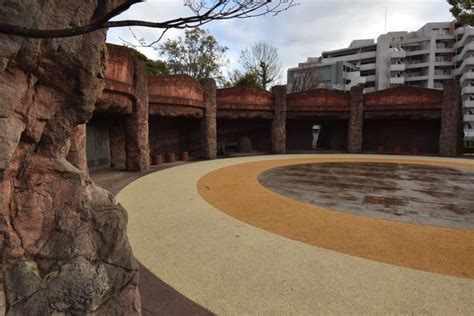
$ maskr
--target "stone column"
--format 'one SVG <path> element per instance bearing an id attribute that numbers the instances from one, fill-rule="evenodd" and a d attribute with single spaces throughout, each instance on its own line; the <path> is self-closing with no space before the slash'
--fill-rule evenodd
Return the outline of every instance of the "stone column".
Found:
<path id="1" fill-rule="evenodd" d="M 359 153 L 362 151 L 363 135 L 363 119 L 364 105 L 363 86 L 355 86 L 351 88 L 350 95 L 350 114 L 348 126 L 348 153 Z"/>
<path id="2" fill-rule="evenodd" d="M 67 155 L 67 160 L 76 167 L 81 170 L 84 174 L 88 175 L 89 173 L 87 164 L 86 145 L 86 124 L 81 124 L 74 127 L 70 139 L 70 144 L 69 151 Z"/>
<path id="3" fill-rule="evenodd" d="M 205 159 L 215 159 L 217 156 L 217 142 L 216 115 L 217 111 L 216 98 L 216 84 L 214 79 L 205 79 L 200 82 L 204 89 L 204 103 L 205 107 L 204 111 L 204 115 L 201 121 L 201 142 L 202 152 L 201 157 Z"/>
<path id="4" fill-rule="evenodd" d="M 148 85 L 146 69 L 146 65 L 144 61 L 134 60 L 135 75 L 134 80 L 134 85 L 136 93 L 136 102 L 134 105 L 133 113 L 126 118 L 126 134 L 127 171 L 147 171 L 150 166 L 150 153 L 148 135 L 149 135 L 148 118 L 149 101 L 148 98 Z"/>
<path id="5" fill-rule="evenodd" d="M 272 152 L 275 154 L 286 154 L 286 128 L 287 106 L 287 87 L 284 85 L 280 85 L 272 87 L 272 95 L 274 110 L 272 125 L 272 134 L 271 138 L 272 146 Z"/>
<path id="6" fill-rule="evenodd" d="M 443 82 L 443 94 L 441 116 L 441 128 L 439 142 L 439 154 L 442 156 L 456 156 L 461 153 L 462 143 L 462 122 L 461 99 L 461 91 L 459 82 L 452 80 L 448 80 Z"/>

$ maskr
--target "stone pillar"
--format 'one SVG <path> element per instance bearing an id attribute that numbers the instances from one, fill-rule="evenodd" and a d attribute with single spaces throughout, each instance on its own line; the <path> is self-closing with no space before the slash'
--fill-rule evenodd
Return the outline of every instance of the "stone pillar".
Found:
<path id="1" fill-rule="evenodd" d="M 148 98 L 148 85 L 146 69 L 146 65 L 144 61 L 134 60 L 135 75 L 134 80 L 134 85 L 136 93 L 136 102 L 134 105 L 133 113 L 126 118 L 126 134 L 127 171 L 147 171 L 150 166 L 150 153 L 148 135 L 149 135 L 148 118 L 149 101 Z"/>
<path id="2" fill-rule="evenodd" d="M 201 121 L 201 142 L 202 152 L 201 157 L 205 159 L 215 159 L 217 156 L 217 140 L 216 117 L 217 110 L 216 99 L 216 85 L 215 80 L 211 79 L 205 79 L 200 82 L 204 89 L 204 105 L 205 103 L 204 115 Z"/>
<path id="3" fill-rule="evenodd" d="M 272 95 L 274 110 L 272 125 L 272 140 L 271 138 L 272 146 L 272 152 L 275 154 L 286 154 L 286 128 L 287 106 L 287 87 L 284 85 L 280 85 L 272 87 Z"/>
<path id="4" fill-rule="evenodd" d="M 441 116 L 441 128 L 439 142 L 439 154 L 442 156 L 456 156 L 461 153 L 462 145 L 462 122 L 461 99 L 461 91 L 459 82 L 452 80 L 448 80 L 443 82 L 443 94 Z"/>
<path id="5" fill-rule="evenodd" d="M 80 124 L 73 128 L 72 133 L 70 139 L 70 144 L 69 151 L 67 155 L 67 160 L 76 167 L 81 170 L 84 174 L 88 175 L 89 173 L 87 164 L 86 143 L 86 124 Z"/>
<path id="6" fill-rule="evenodd" d="M 350 93 L 350 113 L 348 127 L 348 145 L 347 149 L 349 153 L 359 153 L 362 151 L 363 135 L 364 104 L 363 87 L 361 86 L 352 86 Z"/>

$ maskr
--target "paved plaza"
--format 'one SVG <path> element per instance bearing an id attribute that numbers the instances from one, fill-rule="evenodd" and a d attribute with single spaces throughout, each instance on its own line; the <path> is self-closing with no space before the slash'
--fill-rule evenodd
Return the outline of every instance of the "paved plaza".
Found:
<path id="1" fill-rule="evenodd" d="M 187 164 L 147 175 L 133 182 L 120 191 L 116 199 L 128 209 L 129 220 L 128 234 L 136 257 L 151 272 L 188 299 L 216 314 L 277 314 L 351 313 L 382 314 L 391 313 L 470 314 L 474 298 L 474 230 L 470 227 L 455 226 L 457 222 L 469 223 L 470 199 L 466 189 L 473 182 L 474 160 L 372 155 L 279 155 L 224 159 Z M 431 201 L 438 205 L 428 212 L 430 216 L 444 211 L 465 221 L 449 218 L 445 221 L 420 223 L 411 218 L 423 217 L 422 208 L 413 208 L 417 215 L 407 212 L 414 206 L 422 206 Z M 408 203 L 368 203 L 373 195 L 407 199 Z M 442 202 L 451 200 L 461 211 L 443 209 Z M 316 197 L 309 201 L 304 198 L 311 186 Z M 431 182 L 434 194 L 425 193 Z M 372 209 L 363 209 L 355 205 L 372 205 Z M 343 199 L 351 195 L 359 200 Z M 365 194 L 358 197 L 359 188 Z M 393 214 L 397 208 L 402 215 Z M 328 200 L 332 192 L 335 200 Z M 286 186 L 287 192 L 278 191 Z"/>

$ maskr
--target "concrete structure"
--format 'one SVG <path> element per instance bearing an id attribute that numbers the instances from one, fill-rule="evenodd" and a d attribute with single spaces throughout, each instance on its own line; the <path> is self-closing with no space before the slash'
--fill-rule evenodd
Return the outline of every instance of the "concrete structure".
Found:
<path id="1" fill-rule="evenodd" d="M 109 57 L 106 75 L 106 87 L 98 102 L 93 116 L 85 128 L 80 128 L 71 140 L 73 151 L 69 158 L 72 163 L 86 169 L 82 156 L 86 151 L 89 170 L 112 167 L 134 171 L 146 171 L 151 161 L 173 160 L 177 157 L 213 159 L 218 155 L 231 152 L 248 153 L 252 152 L 284 154 L 288 151 L 312 151 L 314 146 L 313 139 L 313 125 L 321 126 L 316 148 L 322 149 L 354 152 L 374 152 L 379 147 L 385 147 L 387 152 L 393 152 L 396 146 L 406 153 L 414 150 L 425 153 L 453 156 L 459 154 L 460 127 L 460 85 L 454 84 L 443 91 L 410 87 L 400 87 L 364 94 L 361 86 L 353 86 L 350 92 L 326 89 L 318 89 L 288 94 L 285 86 L 274 87 L 271 92 L 249 86 L 223 89 L 216 89 L 214 80 L 210 79 L 199 83 L 187 76 L 146 76 L 146 70 L 143 63 L 132 58 L 127 48 L 109 45 Z M 88 134 L 84 150 L 84 134 Z"/>
<path id="2" fill-rule="evenodd" d="M 323 52 L 321 57 L 315 58 L 308 58 L 305 63 L 300 63 L 298 67 L 290 69 L 288 73 L 288 85 L 293 86 L 296 81 L 294 74 L 310 68 L 315 69 L 341 62 L 353 64 L 360 71 L 360 75 L 365 81 L 365 92 L 371 92 L 401 86 L 410 86 L 433 89 L 442 89 L 446 80 L 455 79 L 460 82 L 462 89 L 462 97 L 464 129 L 464 146 L 474 148 L 474 73 L 474 29 L 470 26 L 460 26 L 452 22 L 442 22 L 440 23 L 428 23 L 415 32 L 391 32 L 381 35 L 376 40 L 355 40 L 346 48 Z"/>
<path id="3" fill-rule="evenodd" d="M 342 61 L 331 63 L 301 63 L 298 67 L 289 69 L 288 72 L 288 92 L 299 92 L 316 88 L 323 88 L 349 91 L 354 86 L 366 83 L 366 78 L 361 77 L 360 72 L 358 67 L 351 63 Z"/>

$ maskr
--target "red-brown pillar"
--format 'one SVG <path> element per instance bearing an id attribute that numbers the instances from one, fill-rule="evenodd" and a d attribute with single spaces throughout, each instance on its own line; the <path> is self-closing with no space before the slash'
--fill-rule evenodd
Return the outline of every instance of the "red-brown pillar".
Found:
<path id="1" fill-rule="evenodd" d="M 355 86 L 351 88 L 350 95 L 350 113 L 348 127 L 348 153 L 359 153 L 362 151 L 363 135 L 363 117 L 364 105 L 363 86 Z"/>
<path id="2" fill-rule="evenodd" d="M 127 170 L 132 171 L 147 171 L 150 166 L 150 153 L 148 137 L 149 133 L 148 120 L 148 111 L 149 107 L 148 98 L 148 85 L 146 69 L 146 65 L 144 61 L 138 60 L 134 60 L 135 75 L 134 76 L 134 83 L 136 94 L 136 100 L 132 114 L 126 119 L 126 136 Z"/>
<path id="3" fill-rule="evenodd" d="M 287 87 L 284 85 L 280 85 L 272 87 L 272 94 L 274 110 L 272 125 L 272 136 L 271 140 L 272 144 L 272 152 L 275 154 L 286 154 L 286 128 L 287 106 Z"/>
<path id="4" fill-rule="evenodd" d="M 462 123 L 461 100 L 461 91 L 459 82 L 453 80 L 449 80 L 443 82 L 443 93 L 441 117 L 441 128 L 439 142 L 439 154 L 442 156 L 456 156 L 461 153 L 462 147 Z"/>
<path id="5" fill-rule="evenodd" d="M 89 173 L 87 164 L 86 145 L 86 124 L 81 124 L 74 127 L 70 139 L 70 144 L 69 151 L 67 155 L 67 160 L 76 167 L 81 170 L 84 174 L 88 175 Z"/>
<path id="6" fill-rule="evenodd" d="M 204 89 L 204 115 L 201 122 L 201 143 L 202 151 L 201 158 L 206 159 L 215 159 L 217 156 L 217 141 L 216 116 L 217 112 L 216 97 L 216 84 L 214 79 L 205 79 L 200 82 Z"/>

